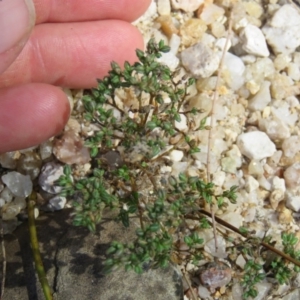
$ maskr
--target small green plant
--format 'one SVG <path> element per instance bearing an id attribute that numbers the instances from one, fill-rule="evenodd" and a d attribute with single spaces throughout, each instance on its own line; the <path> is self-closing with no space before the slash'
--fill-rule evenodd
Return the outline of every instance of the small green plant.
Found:
<path id="1" fill-rule="evenodd" d="M 170 151 L 178 149 L 184 152 L 186 159 L 192 160 L 195 153 L 200 152 L 192 133 L 201 130 L 208 130 L 205 119 L 199 120 L 199 124 L 193 127 L 195 117 L 200 112 L 196 109 L 186 110 L 185 105 L 189 96 L 188 89 L 196 80 L 179 75 L 179 70 L 173 72 L 166 66 L 159 63 L 157 59 L 170 48 L 161 41 L 157 45 L 152 38 L 148 44 L 145 52 L 137 49 L 136 53 L 139 61 L 132 65 L 125 61 L 123 70 L 115 61 L 111 63 L 111 70 L 108 75 L 98 82 L 97 88 L 89 91 L 83 98 L 86 121 L 98 128 L 91 137 L 86 139 L 86 146 L 90 148 L 93 170 L 83 178 L 74 177 L 71 166 L 65 166 L 63 176 L 58 180 L 58 184 L 63 187 L 62 195 L 69 197 L 72 201 L 74 209 L 73 225 L 86 227 L 95 232 L 96 226 L 101 220 L 103 210 L 107 208 L 117 212 L 117 219 L 126 227 L 132 226 L 132 220 L 138 220 L 135 239 L 128 243 L 113 241 L 107 251 L 109 257 L 105 263 L 106 272 L 112 271 L 120 267 L 140 273 L 147 267 L 165 267 L 171 262 L 181 262 L 181 245 L 185 245 L 185 258 L 196 263 L 202 257 L 203 240 L 201 236 L 202 230 L 209 228 L 213 225 L 214 220 L 250 240 L 252 236 L 244 226 L 238 229 L 203 209 L 207 205 L 225 207 L 228 202 L 236 203 L 236 185 L 218 195 L 215 191 L 214 184 L 198 176 L 191 176 L 181 173 L 177 176 L 161 172 L 161 167 L 169 164 L 167 156 Z M 275 249 L 267 243 L 256 238 L 255 243 L 276 253 L 280 256 L 271 263 L 272 273 L 281 284 L 285 282 L 291 277 L 291 269 L 286 260 L 291 261 L 299 266 L 298 262 L 300 255 L 294 248 L 298 240 L 290 234 L 283 234 L 282 238 L 285 254 Z M 244 299 L 257 297 L 255 284 L 267 277 L 258 254 L 254 258 L 251 244 L 244 253 L 247 259 L 241 283 L 244 289 Z M 177 124 L 184 119 L 189 126 L 189 133 L 179 130 Z M 197 225 L 192 229 L 187 226 L 188 220 L 197 220 Z M 295 266 L 294 271 L 299 271 L 299 267 Z M 212 217 L 212 223 L 207 217 Z"/>
<path id="2" fill-rule="evenodd" d="M 188 95 L 188 88 L 194 83 L 194 79 L 178 75 L 178 71 L 172 72 L 168 67 L 157 62 L 162 53 L 170 50 L 162 41 L 157 44 L 151 39 L 145 52 L 139 50 L 135 51 L 140 62 L 131 65 L 126 61 L 123 71 L 115 62 L 111 64 L 112 69 L 103 80 L 98 80 L 98 87 L 84 96 L 83 101 L 86 112 L 85 119 L 99 127 L 93 136 L 85 141 L 90 150 L 95 168 L 86 178 L 72 178 L 70 165 L 65 167 L 64 175 L 59 180 L 59 185 L 64 187 L 62 194 L 73 199 L 74 213 L 73 224 L 87 227 L 92 231 L 96 231 L 96 224 L 100 222 L 104 208 L 118 209 L 118 219 L 128 228 L 132 216 L 137 216 L 141 225 L 136 231 L 136 240 L 129 244 L 114 242 L 108 250 L 110 257 L 105 263 L 108 271 L 123 265 L 128 270 L 132 269 L 138 273 L 142 271 L 145 264 L 164 267 L 181 254 L 174 234 L 184 236 L 182 241 L 190 248 L 190 258 L 195 260 L 202 256 L 197 247 L 204 242 L 199 235 L 200 230 L 210 226 L 205 217 L 199 217 L 199 227 L 187 234 L 182 233 L 187 215 L 197 211 L 207 203 L 212 203 L 215 198 L 220 207 L 228 200 L 235 203 L 236 186 L 218 196 L 214 192 L 214 186 L 211 182 L 207 183 L 198 177 L 191 177 L 181 174 L 177 177 L 161 175 L 160 168 L 165 162 L 163 156 L 173 149 L 184 148 L 187 157 L 199 151 L 193 137 L 177 129 L 176 122 L 180 122 L 182 118 L 186 118 L 188 124 L 191 117 L 199 112 L 195 109 L 186 112 L 183 108 Z M 116 151 L 120 157 L 120 163 L 110 168 L 104 163 L 102 156 L 111 151 Z M 121 88 L 132 97 L 131 105 L 122 104 L 117 96 Z M 205 120 L 202 120 L 197 130 L 205 130 Z M 171 141 L 176 136 L 177 144 Z M 147 194 L 142 190 L 148 190 Z"/>

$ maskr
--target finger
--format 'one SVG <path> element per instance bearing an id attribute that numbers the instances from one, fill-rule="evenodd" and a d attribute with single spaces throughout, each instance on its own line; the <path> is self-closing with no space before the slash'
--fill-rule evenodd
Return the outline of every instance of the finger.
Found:
<path id="1" fill-rule="evenodd" d="M 19 54 L 28 38 L 33 26 L 35 22 L 35 13 L 33 4 L 30 5 L 30 1 L 18 0 L 12 0 L 0 2 L 0 74 L 6 69 L 7 69 L 12 62 Z"/>
<path id="2" fill-rule="evenodd" d="M 63 128 L 69 117 L 70 111 L 70 106 L 64 92 L 59 88 L 44 84 L 29 84 L 0 90 L 0 153 L 27 148 L 38 144 L 59 133 Z"/>
<path id="3" fill-rule="evenodd" d="M 127 22 L 109 20 L 105 21 L 78 23 L 56 24 L 42 24 L 37 26 L 32 35 L 29 41 L 18 58 L 4 74 L 0 75 L 0 87 L 32 82 L 41 82 L 74 88 L 86 88 L 96 86 L 96 78 L 100 78 L 107 74 L 112 60 L 122 65 L 125 60 L 132 62 L 136 61 L 135 48 L 143 49 L 143 39 L 137 29 Z"/>
<path id="4" fill-rule="evenodd" d="M 109 19 L 117 19 L 127 21 L 132 21 L 136 19 L 145 12 L 145 11 L 150 4 L 151 0 L 93 0 L 34 0 L 37 14 L 37 24 L 47 22 L 69 22 L 98 20 Z"/>

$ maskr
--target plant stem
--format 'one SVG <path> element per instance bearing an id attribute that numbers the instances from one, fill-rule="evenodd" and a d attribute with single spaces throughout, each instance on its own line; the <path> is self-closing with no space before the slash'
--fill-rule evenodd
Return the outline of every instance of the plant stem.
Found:
<path id="1" fill-rule="evenodd" d="M 300 267 L 300 261 L 297 260 L 288 255 L 265 242 L 259 240 L 259 244 L 264 247 L 276 254 L 282 257 L 292 263 Z M 222 225 L 239 234 L 246 238 L 250 238 L 250 235 L 246 233 L 242 233 L 239 229 L 216 216 L 215 217 L 216 222 Z M 212 217 L 212 214 L 206 210 L 200 209 L 198 212 L 207 216 Z M 186 215 L 185 217 L 190 219 L 199 220 L 199 217 L 196 217 L 192 215 Z"/>
<path id="2" fill-rule="evenodd" d="M 35 222 L 34 211 L 35 201 L 36 197 L 36 193 L 32 192 L 27 202 L 28 210 L 28 220 L 29 228 L 30 240 L 35 264 L 35 268 L 39 278 L 43 291 L 46 300 L 51 300 L 53 299 L 52 294 L 46 275 L 41 256 L 39 249 L 37 234 Z"/>

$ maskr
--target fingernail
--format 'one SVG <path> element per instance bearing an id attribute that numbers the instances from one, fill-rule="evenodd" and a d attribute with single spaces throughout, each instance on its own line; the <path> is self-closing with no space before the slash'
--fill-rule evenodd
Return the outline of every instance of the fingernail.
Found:
<path id="1" fill-rule="evenodd" d="M 32 0 L 2 0 L 0 3 L 0 54 L 5 52 L 13 47 L 26 38 L 29 32 L 33 26 L 35 21 L 35 12 L 34 5 Z"/>

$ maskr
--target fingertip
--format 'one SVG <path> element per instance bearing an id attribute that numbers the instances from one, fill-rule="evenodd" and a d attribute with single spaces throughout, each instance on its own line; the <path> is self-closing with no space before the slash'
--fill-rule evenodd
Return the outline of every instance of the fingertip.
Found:
<path id="1" fill-rule="evenodd" d="M 60 88 L 45 84 L 36 84 L 28 84 L 0 90 L 0 153 L 27 148 L 39 144 L 62 131 L 70 115 L 70 105 L 66 95 Z"/>

